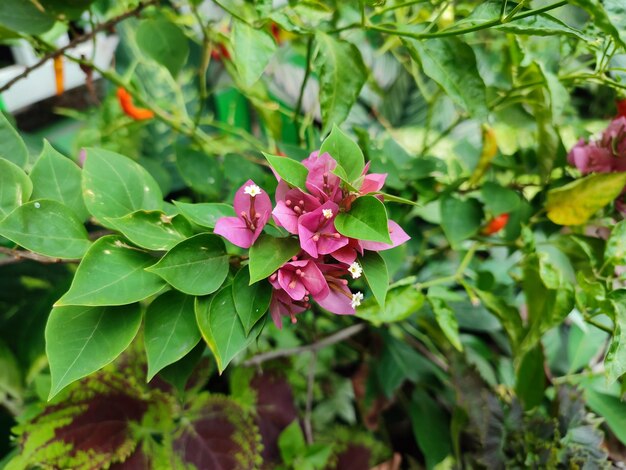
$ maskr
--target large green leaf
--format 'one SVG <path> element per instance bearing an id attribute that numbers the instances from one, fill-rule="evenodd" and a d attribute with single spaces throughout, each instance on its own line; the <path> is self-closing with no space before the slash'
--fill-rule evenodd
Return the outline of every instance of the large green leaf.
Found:
<path id="1" fill-rule="evenodd" d="M 53 397 L 62 389 L 69 384 L 98 370 L 111 362 L 128 347 L 137 333 L 141 323 L 141 310 L 137 304 L 118 307 L 105 306 L 99 307 L 78 306 L 58 307 L 53 309 L 49 317 L 45 332 L 46 342 L 46 352 L 50 367 L 52 382 L 49 398 Z"/>
<path id="2" fill-rule="evenodd" d="M 150 304 L 145 315 L 144 342 L 148 364 L 147 380 L 149 381 L 163 368 L 181 359 L 195 347 L 200 340 L 201 336 L 196 323 L 194 308 L 195 298 L 175 291 L 170 291 L 161 295 Z"/>
<path id="3" fill-rule="evenodd" d="M 137 211 L 120 218 L 105 218 L 106 222 L 112 227 L 119 231 L 132 242 L 138 246 L 152 250 L 169 250 L 178 243 L 192 235 L 192 229 L 188 222 L 180 216 L 171 217 L 160 211 Z"/>
<path id="4" fill-rule="evenodd" d="M 233 358 L 245 349 L 256 339 L 263 327 L 264 322 L 258 322 L 247 335 L 237 314 L 233 298 L 231 287 L 227 286 L 211 297 L 197 298 L 195 310 L 197 323 L 204 339 L 213 353 L 220 373 L 221 374 Z"/>
<path id="5" fill-rule="evenodd" d="M 599 0 L 571 0 L 570 3 L 585 9 L 590 16 L 594 25 L 605 33 L 612 37 L 621 47 L 626 47 L 626 7 L 621 0 L 605 0 L 602 2 Z"/>
<path id="6" fill-rule="evenodd" d="M 423 72 L 440 85 L 449 97 L 456 103 L 461 106 L 471 115 L 479 119 L 483 119 L 488 114 L 485 85 L 478 71 L 474 52 L 468 44 L 456 38 L 448 38 L 430 39 L 422 41 L 408 38 L 403 38 L 404 43 L 413 57 L 421 63 Z"/>
<path id="7" fill-rule="evenodd" d="M 244 87 L 251 87 L 262 75 L 271 58 L 276 50 L 276 45 L 271 35 L 262 29 L 258 28 L 254 28 L 240 21 L 235 20 L 233 25 L 232 42 L 234 53 L 233 59 L 243 83 Z"/>
<path id="8" fill-rule="evenodd" d="M 340 125 L 347 117 L 360 92 L 367 78 L 367 71 L 358 48 L 353 44 L 337 39 L 332 36 L 319 32 L 316 36 L 316 40 L 319 46 L 321 67 L 320 72 L 320 101 L 323 125 L 322 134 L 326 134 L 334 125 Z"/>
<path id="9" fill-rule="evenodd" d="M 105 305 L 121 305 L 133 303 L 147 298 L 159 292 L 165 287 L 166 283 L 158 276 L 144 269 L 154 263 L 155 258 L 148 253 L 127 244 L 122 237 L 112 235 L 101 238 L 94 243 L 85 255 L 78 268 L 71 286 L 67 293 L 56 303 L 57 306 L 78 305 L 98 306 Z"/>
<path id="10" fill-rule="evenodd" d="M 553 222 L 560 225 L 580 225 L 584 223 L 597 211 L 615 199 L 621 192 L 626 184 L 626 173 L 604 173 L 600 174 L 593 174 L 576 180 L 564 186 L 548 191 L 546 206 L 548 218 Z"/>
<path id="11" fill-rule="evenodd" d="M 613 293 L 611 303 L 614 313 L 614 328 L 613 335 L 606 354 L 604 362 L 608 381 L 612 383 L 626 373 L 626 290 L 621 289 Z"/>
<path id="12" fill-rule="evenodd" d="M 137 210 L 156 210 L 162 207 L 162 193 L 157 183 L 145 169 L 130 159 L 117 153 L 101 149 L 87 148 L 86 153 L 86 159 L 84 164 L 82 185 L 84 201 L 88 211 L 102 222 L 108 217 L 114 218 L 121 217 Z"/>
<path id="13" fill-rule="evenodd" d="M 189 54 L 189 48 L 188 39 L 180 28 L 176 24 L 164 19 L 147 19 L 140 22 L 136 32 L 136 40 L 139 47 L 144 53 L 168 69 L 174 78 L 182 68 L 186 62 Z"/>
<path id="14" fill-rule="evenodd" d="M 271 166 L 281 178 L 291 185 L 302 189 L 306 189 L 306 180 L 308 173 L 308 169 L 301 163 L 288 157 L 278 156 L 263 153 L 263 154 Z"/>
<path id="15" fill-rule="evenodd" d="M 356 199 L 348 212 L 340 212 L 335 219 L 335 226 L 338 232 L 347 237 L 357 239 L 391 244 L 388 223 L 387 212 L 382 202 L 373 196 L 363 196 Z"/>
<path id="16" fill-rule="evenodd" d="M 54 25 L 55 21 L 54 17 L 42 12 L 35 2 L 20 0 L 2 0 L 0 3 L 0 24 L 10 30 L 28 34 L 40 34 L 46 32 Z M 0 142 L 4 142 L 2 138 L 0 136 Z"/>
<path id="17" fill-rule="evenodd" d="M 508 188 L 503 187 L 496 183 L 488 182 L 481 187 L 481 193 L 486 209 L 494 216 L 495 216 L 505 213 L 509 213 L 517 209 L 520 205 L 520 197 L 516 192 Z"/>
<path id="18" fill-rule="evenodd" d="M 10 213 L 13 210 L 28 201 L 32 192 L 33 188 L 31 181 L 21 168 L 7 160 L 0 158 L 0 220 Z"/>
<path id="19" fill-rule="evenodd" d="M 44 146 L 41 154 L 35 163 L 29 175 L 33 185 L 32 199 L 48 199 L 57 201 L 69 207 L 80 220 L 84 220 L 89 216 L 83 200 L 81 184 L 81 170 L 75 163 L 55 150 L 48 142 L 44 140 Z"/>
<path id="20" fill-rule="evenodd" d="M 187 185 L 191 187 L 193 190 L 205 195 L 211 200 L 220 199 L 224 184 L 225 176 L 222 162 L 214 155 L 207 154 L 207 152 L 187 145 L 176 145 L 176 165 L 180 174 Z"/>
<path id="21" fill-rule="evenodd" d="M 402 286 L 389 290 L 386 297 L 385 308 L 381 308 L 373 299 L 369 299 L 356 309 L 356 316 L 366 320 L 377 326 L 387 323 L 399 322 L 404 320 L 416 312 L 423 306 L 425 299 L 424 294 L 412 286 Z"/>
<path id="22" fill-rule="evenodd" d="M 420 449 L 424 455 L 426 462 L 426 468 L 429 470 L 433 469 L 452 452 L 452 444 L 450 434 L 450 428 L 449 417 L 445 414 L 440 405 L 423 390 L 415 388 L 409 408 L 409 412 L 414 436 Z"/>
<path id="23" fill-rule="evenodd" d="M 182 215 L 195 224 L 207 228 L 214 228 L 217 220 L 223 217 L 234 217 L 235 213 L 233 208 L 231 205 L 220 203 L 186 203 L 177 201 L 173 201 L 175 205 L 179 210 L 181 215 Z"/>
<path id="24" fill-rule="evenodd" d="M 379 253 L 371 251 L 367 251 L 363 257 L 359 260 L 361 264 L 365 278 L 377 302 L 384 311 L 385 307 L 385 303 L 387 292 L 389 285 L 389 276 L 386 264 L 384 260 Z"/>
<path id="25" fill-rule="evenodd" d="M 585 396 L 587 404 L 594 412 L 603 417 L 610 428 L 623 445 L 626 445 L 626 404 L 619 397 L 609 395 L 589 388 L 585 390 Z"/>
<path id="26" fill-rule="evenodd" d="M 353 182 L 360 177 L 364 167 L 364 158 L 363 153 L 358 145 L 347 135 L 339 128 L 335 125 L 333 125 L 332 131 L 322 144 L 319 152 L 322 154 L 327 152 L 334 158 L 345 172 L 349 181 Z"/>
<path id="27" fill-rule="evenodd" d="M 232 293 L 236 310 L 247 335 L 268 310 L 272 295 L 272 287 L 267 281 L 261 281 L 251 284 L 250 281 L 249 268 L 245 266 L 238 272 L 233 281 L 232 288 Z"/>
<path id="28" fill-rule="evenodd" d="M 199 234 L 181 242 L 175 246 L 156 264 L 148 268 L 149 272 L 156 274 L 165 280 L 176 289 L 190 295 L 206 295 L 217 291 L 223 283 L 228 273 L 229 267 L 229 262 L 224 243 L 220 237 L 210 234 Z"/>
<path id="29" fill-rule="evenodd" d="M 254 283 L 266 278 L 272 274 L 281 266 L 288 261 L 300 251 L 300 246 L 298 240 L 291 238 L 277 238 L 264 234 L 250 247 L 249 254 L 250 283 Z"/>
<path id="30" fill-rule="evenodd" d="M 544 356 L 541 346 L 537 345 L 524 356 L 518 368 L 515 387 L 516 394 L 522 402 L 525 409 L 529 410 L 541 404 L 544 396 L 545 382 Z"/>
<path id="31" fill-rule="evenodd" d="M 56 201 L 42 199 L 24 204 L 16 209 L 0 222 L 0 234 L 28 250 L 48 256 L 58 258 L 76 259 L 82 257 L 91 245 L 87 232 L 82 223 L 69 208 Z"/>
<path id="32" fill-rule="evenodd" d="M 28 160 L 28 152 L 24 142 L 15 129 L 10 123 L 2 112 L 0 112 L 0 141 L 2 144 L 0 147 L 0 158 L 3 158 L 13 163 L 21 168 L 25 166 Z M 2 22 L 2 10 L 5 6 L 4 2 L 0 2 L 0 25 Z"/>
<path id="33" fill-rule="evenodd" d="M 447 196 L 442 199 L 440 207 L 441 215 L 441 225 L 446 236 L 454 248 L 462 241 L 476 234 L 481 225 L 482 215 L 482 211 L 478 202 L 474 199 L 470 199 L 462 200 L 454 196 Z"/>

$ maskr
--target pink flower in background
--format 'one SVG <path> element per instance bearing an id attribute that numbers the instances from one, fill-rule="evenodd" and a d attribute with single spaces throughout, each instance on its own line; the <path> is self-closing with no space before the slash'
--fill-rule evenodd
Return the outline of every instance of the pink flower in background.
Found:
<path id="1" fill-rule="evenodd" d="M 341 248 L 349 243 L 348 238 L 341 235 L 335 230 L 334 221 L 340 207 L 332 201 L 328 201 L 315 210 L 302 216 L 298 220 L 298 232 L 301 248 L 312 257 L 316 258 L 320 255 L 329 254 Z"/>
<path id="2" fill-rule="evenodd" d="M 587 143 L 583 138 L 574 146 L 568 155 L 568 162 L 579 169 L 583 174 L 594 173 L 622 172 L 626 171 L 626 117 L 618 117 L 611 122 L 602 134 L 600 140 L 592 140 Z"/>
<path id="3" fill-rule="evenodd" d="M 248 180 L 235 194 L 234 203 L 234 207 L 237 217 L 224 217 L 219 219 L 216 224 L 214 229 L 214 233 L 221 235 L 233 244 L 243 248 L 248 248 L 254 243 L 261 233 L 269 218 L 272 210 L 272 205 L 269 196 L 258 186 L 252 180 Z"/>

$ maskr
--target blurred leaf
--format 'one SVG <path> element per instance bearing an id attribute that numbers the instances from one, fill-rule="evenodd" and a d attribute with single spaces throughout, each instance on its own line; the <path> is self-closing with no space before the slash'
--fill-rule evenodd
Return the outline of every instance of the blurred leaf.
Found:
<path id="1" fill-rule="evenodd" d="M 567 373 L 574 373 L 589 365 L 591 360 L 598 354 L 600 348 L 604 348 L 609 335 L 604 331 L 591 325 L 587 325 L 588 331 L 583 331 L 577 324 L 572 324 L 570 328 L 568 337 L 567 348 L 569 363 L 569 367 Z"/>
<path id="2" fill-rule="evenodd" d="M 166 285 L 164 281 L 154 274 L 147 272 L 145 268 L 152 265 L 155 260 L 150 254 L 129 245 L 119 236 L 112 235 L 100 238 L 91 247 L 85 255 L 78 267 L 70 289 L 57 301 L 56 306 L 80 305 L 96 306 L 103 305 L 121 305 L 133 303 L 147 298 L 161 291 Z"/>
<path id="3" fill-rule="evenodd" d="M 513 190 L 503 187 L 496 183 L 488 182 L 481 187 L 481 194 L 486 208 L 494 217 L 504 213 L 509 213 L 516 210 L 520 204 L 520 196 Z"/>
<path id="4" fill-rule="evenodd" d="M 570 3 L 584 9 L 590 16 L 594 25 L 610 36 L 622 47 L 626 47 L 626 31 L 625 33 L 626 21 L 623 3 L 619 0 L 606 0 L 602 3 L 598 0 L 572 0 Z"/>
<path id="5" fill-rule="evenodd" d="M 146 311 L 145 317 L 144 342 L 148 364 L 147 380 L 149 381 L 163 368 L 183 358 L 197 345 L 201 338 L 195 319 L 194 304 L 194 297 L 188 296 L 175 291 L 170 291 L 161 295 L 150 304 Z"/>
<path id="6" fill-rule="evenodd" d="M 121 217 L 137 210 L 157 210 L 162 208 L 162 194 L 158 185 L 145 169 L 130 159 L 119 154 L 102 149 L 88 148 L 86 152 L 86 159 L 84 164 L 82 185 L 84 201 L 88 211 L 102 222 L 108 217 Z"/>
<path id="7" fill-rule="evenodd" d="M 278 440 L 278 444 L 283 462 L 289 465 L 293 464 L 295 460 L 306 452 L 306 444 L 303 433 L 298 420 L 295 420 L 282 431 Z"/>
<path id="8" fill-rule="evenodd" d="M 378 303 L 369 300 L 363 303 L 356 311 L 356 316 L 371 322 L 374 326 L 379 326 L 385 323 L 391 323 L 404 320 L 421 308 L 425 300 L 424 295 L 412 286 L 402 286 L 390 290 L 387 294 L 385 308 L 381 308 Z"/>
<path id="9" fill-rule="evenodd" d="M 610 237 L 607 241 L 604 256 L 605 262 L 610 262 L 614 265 L 621 265 L 626 264 L 626 220 L 623 220 L 612 226 Z"/>
<path id="10" fill-rule="evenodd" d="M 17 208 L 0 222 L 0 234 L 26 249 L 37 253 L 56 258 L 77 259 L 82 257 L 91 245 L 86 229 L 69 208 L 56 201 L 42 199 L 24 204 Z"/>
<path id="11" fill-rule="evenodd" d="M 118 307 L 107 306 L 101 307 L 73 306 L 53 308 L 46 327 L 46 349 L 52 377 L 52 382 L 49 399 L 53 397 L 67 385 L 98 370 L 111 362 L 128 347 L 138 331 L 141 323 L 141 312 L 138 303 L 126 306 Z"/>
<path id="12" fill-rule="evenodd" d="M 300 251 L 300 245 L 297 239 L 289 238 L 276 238 L 266 234 L 262 234 L 256 242 L 251 247 L 249 251 L 249 257 L 250 283 L 254 283 L 267 278 L 286 262 L 288 261 Z"/>
<path id="13" fill-rule="evenodd" d="M 252 27 L 238 20 L 233 20 L 232 43 L 234 51 L 234 55 L 233 59 L 245 87 L 250 87 L 258 81 L 276 50 L 276 45 L 272 36 L 262 29 Z"/>
<path id="14" fill-rule="evenodd" d="M 455 38 L 431 39 L 423 41 L 407 38 L 401 39 L 415 60 L 419 61 L 422 65 L 422 71 L 441 86 L 448 96 L 456 103 L 465 109 L 469 114 L 478 119 L 484 119 L 488 113 L 485 86 L 483 81 L 478 73 L 474 51 L 464 42 Z"/>
<path id="15" fill-rule="evenodd" d="M 263 328 L 265 322 L 258 322 L 247 335 L 237 314 L 233 298 L 231 286 L 227 286 L 211 297 L 197 298 L 195 307 L 196 319 L 199 328 L 205 341 L 213 353 L 221 375 L 232 359 L 254 342 Z"/>
<path id="16" fill-rule="evenodd" d="M 384 260 L 379 253 L 372 251 L 367 251 L 363 257 L 359 258 L 365 278 L 377 302 L 384 311 L 385 307 L 385 303 L 387 292 L 389 285 L 389 276 L 386 264 Z"/>
<path id="17" fill-rule="evenodd" d="M 179 72 L 187 61 L 189 50 L 188 39 L 180 28 L 172 22 L 162 19 L 145 19 L 140 22 L 136 32 L 136 38 L 137 44 L 143 52 L 154 60 L 167 68 L 174 78 Z"/>
<path id="18" fill-rule="evenodd" d="M 251 284 L 248 266 L 244 266 L 239 271 L 233 280 L 232 291 L 236 311 L 244 328 L 246 336 L 254 326 L 265 314 L 269 307 L 272 295 L 272 287 L 267 281 L 261 281 Z"/>
<path id="19" fill-rule="evenodd" d="M 546 380 L 544 366 L 544 356 L 540 344 L 526 354 L 523 358 L 517 372 L 515 390 L 517 395 L 524 405 L 525 410 L 529 410 L 540 405 L 543 399 Z"/>
<path id="20" fill-rule="evenodd" d="M 354 201 L 348 212 L 340 212 L 335 219 L 335 226 L 337 231 L 344 236 L 357 239 L 391 244 L 388 226 L 387 212 L 382 202 L 373 196 L 361 196 Z"/>
<path id="21" fill-rule="evenodd" d="M 611 430 L 622 444 L 626 445 L 626 404 L 617 397 L 588 388 L 585 391 L 585 396 L 588 406 L 596 413 L 604 418 Z"/>
<path id="22" fill-rule="evenodd" d="M 7 160 L 0 158 L 0 221 L 16 208 L 20 206 L 28 201 L 32 192 L 33 188 L 31 181 L 21 168 Z"/>
<path id="23" fill-rule="evenodd" d="M 22 373 L 16 358 L 11 350 L 0 339 L 0 402 L 6 394 L 14 398 L 21 399 L 22 395 Z"/>
<path id="24" fill-rule="evenodd" d="M 48 199 L 57 201 L 69 207 L 81 221 L 86 219 L 89 215 L 84 204 L 81 185 L 81 170 L 76 164 L 53 148 L 48 142 L 44 140 L 44 147 L 39 157 L 35 163 L 29 175 L 33 185 L 33 199 Z"/>
<path id="25" fill-rule="evenodd" d="M 616 291 L 612 295 L 613 299 L 611 302 L 613 309 L 614 332 L 607 350 L 604 362 L 606 370 L 607 380 L 611 384 L 626 373 L 626 290 L 621 289 Z"/>
<path id="26" fill-rule="evenodd" d="M 235 213 L 233 208 L 231 205 L 220 203 L 195 203 L 195 204 L 173 201 L 175 205 L 179 210 L 182 215 L 195 224 L 207 228 L 214 228 L 217 220 L 222 217 L 234 217 Z"/>
<path id="27" fill-rule="evenodd" d="M 188 146 L 177 145 L 176 148 L 176 165 L 183 179 L 193 190 L 205 195 L 214 200 L 219 199 L 222 194 L 222 190 L 224 183 L 224 172 L 221 161 L 218 157 L 211 155 L 207 155 L 206 152 L 198 150 Z"/>
<path id="28" fill-rule="evenodd" d="M 0 149 L 0 157 L 12 163 L 21 168 L 25 166 L 28 161 L 28 151 L 24 142 L 18 133 L 8 120 L 4 114 L 0 111 L 0 142 L 2 142 L 2 146 Z M 0 24 L 2 23 L 3 9 L 8 5 L 4 2 L 0 2 Z M 9 0 L 9 3 L 16 3 L 16 0 Z M 21 0 L 17 0 L 18 4 Z"/>
<path id="29" fill-rule="evenodd" d="M 108 225 L 119 231 L 127 238 L 136 245 L 150 250 L 161 251 L 169 250 L 177 244 L 192 235 L 192 229 L 188 222 L 180 216 L 168 217 L 161 211 L 146 211 L 140 210 L 119 218 L 104 218 Z"/>
<path id="30" fill-rule="evenodd" d="M 416 388 L 413 392 L 409 410 L 413 432 L 418 445 L 426 460 L 426 470 L 434 470 L 439 463 L 452 453 L 452 448 L 449 425 L 449 418 L 437 402 L 430 397 L 426 392 L 421 389 Z"/>
<path id="31" fill-rule="evenodd" d="M 319 31 L 316 35 L 316 41 L 320 48 L 319 58 L 321 63 L 320 78 L 320 98 L 323 126 L 322 135 L 328 133 L 334 125 L 340 125 L 347 117 L 361 90 L 367 78 L 367 71 L 358 48 L 352 44 L 335 38 Z M 352 167 L 347 169 L 352 172 Z"/>
<path id="32" fill-rule="evenodd" d="M 187 239 L 177 244 L 157 263 L 151 266 L 146 270 L 161 277 L 178 290 L 190 295 L 205 295 L 210 294 L 218 290 L 228 275 L 229 263 L 223 240 L 217 235 L 202 233 Z"/>
<path id="33" fill-rule="evenodd" d="M 52 28 L 56 20 L 40 10 L 35 3 L 29 1 L 19 0 L 2 0 L 0 3 L 0 24 L 11 30 L 28 34 L 41 34 Z M 4 140 L 0 134 L 0 141 L 4 142 Z"/>
<path id="34" fill-rule="evenodd" d="M 460 242 L 476 234 L 481 225 L 482 215 L 482 211 L 478 202 L 474 199 L 461 200 L 455 196 L 445 196 L 441 201 L 441 225 L 445 234 L 453 248 L 458 246 Z"/>
<path id="35" fill-rule="evenodd" d="M 601 174 L 593 174 L 576 180 L 564 186 L 549 191 L 547 196 L 546 207 L 548 218 L 553 222 L 560 225 L 580 225 L 584 223 L 598 211 L 616 198 L 620 193 L 626 184 L 626 173 L 603 173 Z"/>
<path id="36" fill-rule="evenodd" d="M 429 290 L 428 300 L 434 312 L 437 323 L 448 340 L 449 340 L 453 347 L 459 351 L 463 351 L 463 347 L 460 340 L 458 324 L 455 313 L 446 303 L 443 299 L 431 295 Z"/>

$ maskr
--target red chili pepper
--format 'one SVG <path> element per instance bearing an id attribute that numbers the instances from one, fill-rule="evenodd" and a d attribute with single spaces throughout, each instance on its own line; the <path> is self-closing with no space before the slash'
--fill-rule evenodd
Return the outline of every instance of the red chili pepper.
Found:
<path id="1" fill-rule="evenodd" d="M 117 95 L 120 106 L 126 115 L 136 120 L 145 120 L 153 118 L 154 114 L 151 110 L 143 108 L 138 108 L 134 105 L 132 101 L 132 97 L 124 88 L 120 87 L 117 91 Z"/>
<path id="2" fill-rule="evenodd" d="M 626 117 L 626 99 L 616 100 L 616 104 L 617 110 L 618 112 L 616 117 Z"/>
<path id="3" fill-rule="evenodd" d="M 215 60 L 220 61 L 223 60 L 221 59 L 230 60 L 231 57 L 229 52 L 225 45 L 220 43 L 211 51 L 211 57 Z"/>
<path id="4" fill-rule="evenodd" d="M 279 26 L 275 23 L 270 24 L 270 31 L 276 42 L 279 46 L 282 42 L 282 40 L 280 34 L 281 30 Z"/>
<path id="5" fill-rule="evenodd" d="M 504 213 L 497 216 L 490 220 L 488 224 L 482 229 L 482 234 L 487 235 L 491 235 L 496 233 L 503 229 L 507 225 L 509 218 L 509 213 Z"/>

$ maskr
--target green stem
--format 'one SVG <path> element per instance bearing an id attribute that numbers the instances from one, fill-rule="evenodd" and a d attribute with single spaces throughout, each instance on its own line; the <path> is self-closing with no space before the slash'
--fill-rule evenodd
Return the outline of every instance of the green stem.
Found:
<path id="1" fill-rule="evenodd" d="M 614 333 L 613 329 L 591 318 L 586 318 L 585 321 L 591 325 L 597 328 L 606 332 L 611 335 L 615 334 Z"/>

